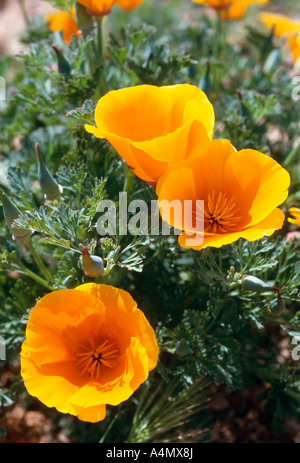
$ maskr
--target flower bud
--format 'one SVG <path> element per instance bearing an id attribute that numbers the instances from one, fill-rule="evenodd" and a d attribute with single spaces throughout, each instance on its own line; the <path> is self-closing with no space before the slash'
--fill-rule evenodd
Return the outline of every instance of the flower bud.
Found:
<path id="1" fill-rule="evenodd" d="M 175 350 L 178 356 L 183 357 L 189 355 L 190 351 L 190 344 L 183 338 L 175 344 Z"/>
<path id="2" fill-rule="evenodd" d="M 85 245 L 82 249 L 82 265 L 85 275 L 96 278 L 102 275 L 104 271 L 103 261 L 100 257 L 96 256 L 91 256 L 86 246 Z"/>
<path id="3" fill-rule="evenodd" d="M 201 78 L 198 84 L 198 88 L 208 95 L 210 94 L 211 90 L 211 79 L 210 75 L 211 67 L 209 60 L 207 60 L 206 63 L 206 67 L 204 75 Z"/>
<path id="4" fill-rule="evenodd" d="M 85 33 L 92 30 L 94 26 L 94 21 L 90 14 L 87 12 L 86 7 L 85 7 L 78 2 L 76 0 L 75 4 L 75 8 L 76 22 L 77 26 L 82 33 Z"/>
<path id="5" fill-rule="evenodd" d="M 67 287 L 72 279 L 73 278 L 72 275 L 70 275 L 66 277 L 63 281 L 64 282 L 62 282 L 65 287 Z"/>
<path id="6" fill-rule="evenodd" d="M 262 292 L 268 290 L 277 292 L 281 291 L 277 288 L 269 286 L 262 280 L 256 277 L 248 275 L 244 275 L 242 278 L 242 285 L 243 289 L 256 292 Z"/>
<path id="7" fill-rule="evenodd" d="M 286 309 L 286 305 L 284 300 L 283 299 L 279 293 L 278 295 L 277 304 L 275 308 L 275 313 L 280 314 Z"/>
<path id="8" fill-rule="evenodd" d="M 71 67 L 70 63 L 65 57 L 62 53 L 60 49 L 54 45 L 52 45 L 52 48 L 55 52 L 57 57 L 58 71 L 61 74 L 69 75 L 71 72 Z"/>
<path id="9" fill-rule="evenodd" d="M 38 179 L 42 190 L 44 194 L 44 198 L 48 200 L 53 200 L 57 198 L 61 194 L 63 190 L 61 186 L 57 183 L 46 167 L 44 163 L 42 155 L 38 143 L 35 144 L 38 166 Z"/>
<path id="10" fill-rule="evenodd" d="M 118 244 L 117 248 L 112 251 L 108 254 L 107 258 L 112 260 L 115 261 L 117 260 L 119 252 L 120 252 L 121 248 L 120 244 L 119 246 Z"/>
<path id="11" fill-rule="evenodd" d="M 238 96 L 240 103 L 240 116 L 245 118 L 249 120 L 251 120 L 253 119 L 252 115 L 250 111 L 244 102 L 244 100 L 241 92 L 240 89 L 236 89 L 236 93 Z"/>
<path id="12" fill-rule="evenodd" d="M 15 206 L 0 188 L 0 197 L 2 202 L 3 208 L 4 217 L 6 222 L 12 233 L 13 239 L 19 241 L 24 241 L 30 237 L 32 233 L 32 230 L 20 229 L 16 228 L 13 224 L 15 219 L 18 219 L 22 214 L 20 210 Z"/>

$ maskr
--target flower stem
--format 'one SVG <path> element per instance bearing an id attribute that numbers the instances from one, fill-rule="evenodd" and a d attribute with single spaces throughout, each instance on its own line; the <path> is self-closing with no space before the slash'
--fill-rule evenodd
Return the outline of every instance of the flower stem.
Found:
<path id="1" fill-rule="evenodd" d="M 27 29 L 28 27 L 29 29 L 30 23 L 25 7 L 24 2 L 24 0 L 18 0 L 19 2 L 19 3 L 22 13 Z"/>
<path id="2" fill-rule="evenodd" d="M 214 57 L 217 61 L 215 66 L 214 79 L 214 86 L 216 90 L 219 90 L 220 82 L 222 74 L 221 63 L 226 62 L 227 46 L 226 39 L 227 41 L 228 23 L 228 10 L 227 9 L 223 10 L 217 10 L 217 18 L 215 24 L 215 35 L 213 53 Z M 222 12 L 225 12 L 226 18 L 222 17 Z"/>
<path id="3" fill-rule="evenodd" d="M 134 175 L 131 170 L 126 166 L 128 165 L 124 165 L 125 175 L 125 177 L 123 191 L 130 195 L 133 186 L 134 180 Z"/>
<path id="4" fill-rule="evenodd" d="M 98 89 L 99 95 L 96 96 L 100 97 L 102 96 L 107 92 L 107 88 L 104 76 L 104 66 L 103 45 L 103 19 L 104 18 L 101 17 L 97 18 L 97 42 L 96 46 L 97 50 L 97 63 L 100 67 L 100 75 Z"/>
<path id="5" fill-rule="evenodd" d="M 297 145 L 288 155 L 283 162 L 283 167 L 286 167 L 290 165 L 299 155 L 300 149 L 300 145 Z"/>
<path id="6" fill-rule="evenodd" d="M 222 31 L 223 27 L 222 26 L 221 12 L 219 9 L 217 12 L 216 28 L 215 43 L 215 56 L 217 59 L 219 58 L 221 53 L 222 37 Z"/>
<path id="7" fill-rule="evenodd" d="M 119 416 L 119 411 L 121 410 L 118 410 L 114 417 L 110 422 L 110 423 L 106 429 L 104 433 L 99 441 L 99 443 L 104 443 L 106 438 L 107 437 L 109 433 L 116 421 Z"/>
<path id="8" fill-rule="evenodd" d="M 50 285 L 49 285 L 47 281 L 36 274 L 27 268 L 26 267 L 22 267 L 22 271 L 18 270 L 19 272 L 24 274 L 28 276 L 43 286 L 51 291 L 53 291 L 56 289 Z"/>
<path id="9" fill-rule="evenodd" d="M 98 17 L 100 18 L 97 18 L 97 50 L 99 62 L 102 66 L 103 62 L 103 36 L 102 17 Z"/>
<path id="10" fill-rule="evenodd" d="M 41 258 L 37 253 L 35 250 L 32 242 L 30 238 L 26 243 L 27 246 L 34 260 L 44 277 L 48 282 L 52 280 L 52 276 L 50 271 L 47 268 Z"/>

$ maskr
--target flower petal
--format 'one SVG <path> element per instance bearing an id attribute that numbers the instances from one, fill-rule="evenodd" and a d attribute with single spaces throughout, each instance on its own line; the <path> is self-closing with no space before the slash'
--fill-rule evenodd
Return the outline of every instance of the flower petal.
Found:
<path id="1" fill-rule="evenodd" d="M 288 172 L 284 169 L 274 160 L 268 156 L 254 150 L 246 149 L 238 152 L 228 158 L 224 175 L 225 179 L 225 190 L 237 199 L 240 209 L 248 212 L 248 221 L 244 223 L 244 227 L 248 227 L 263 220 L 267 216 L 277 207 L 284 202 L 288 195 L 288 188 L 290 184 L 290 177 Z"/>
<path id="2" fill-rule="evenodd" d="M 260 222 L 246 229 L 232 233 L 222 234 L 205 234 L 202 245 L 198 245 L 195 237 L 196 246 L 193 246 L 191 242 L 192 237 L 184 233 L 180 235 L 178 240 L 180 245 L 185 248 L 191 248 L 196 250 L 200 250 L 210 246 L 219 248 L 220 247 L 231 243 L 241 238 L 252 241 L 262 238 L 264 236 L 270 236 L 277 230 L 282 228 L 284 222 L 285 216 L 281 210 L 277 208 L 270 213 L 267 217 Z M 187 239 L 189 244 L 187 247 Z"/>
<path id="3" fill-rule="evenodd" d="M 138 338 L 146 350 L 149 360 L 149 366 L 150 370 L 156 366 L 159 352 L 157 341 L 154 330 L 141 310 L 137 308 L 137 304 L 133 299 L 129 293 L 123 290 L 102 284 L 87 283 L 79 286 L 75 289 L 78 291 L 86 292 L 102 303 L 107 309 L 105 326 L 109 327 L 111 325 L 120 327 L 116 335 L 118 340 L 121 344 L 123 338 L 127 335 L 128 339 L 132 337 Z"/>
<path id="4" fill-rule="evenodd" d="M 116 405 L 128 399 L 139 386 L 143 382 L 148 378 L 148 357 L 146 351 L 143 347 L 138 339 L 132 338 L 131 343 L 126 352 L 126 367 L 122 376 L 119 380 L 102 386 L 94 383 L 87 384 L 74 393 L 70 398 L 69 401 L 72 406 L 79 406 L 84 408 L 89 407 L 93 407 L 104 404 Z"/>

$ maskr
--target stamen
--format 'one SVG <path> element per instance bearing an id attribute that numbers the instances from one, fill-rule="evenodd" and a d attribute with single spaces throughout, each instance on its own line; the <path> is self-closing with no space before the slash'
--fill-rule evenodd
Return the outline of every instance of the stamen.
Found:
<path id="1" fill-rule="evenodd" d="M 238 209 L 235 202 L 233 198 L 228 199 L 226 193 L 219 192 L 216 196 L 214 189 L 208 196 L 205 206 L 204 213 L 204 231 L 211 233 L 227 233 L 236 229 L 236 227 L 243 217 L 237 215 Z"/>
<path id="2" fill-rule="evenodd" d="M 117 361 L 120 354 L 117 343 L 111 339 L 107 339 L 100 344 L 95 349 L 96 343 L 95 338 L 91 338 L 88 346 L 80 344 L 80 351 L 76 355 L 77 359 L 76 366 L 78 367 L 81 376 L 88 376 L 93 379 L 99 380 L 101 375 L 102 368 L 105 367 L 112 368 L 117 366 Z"/>

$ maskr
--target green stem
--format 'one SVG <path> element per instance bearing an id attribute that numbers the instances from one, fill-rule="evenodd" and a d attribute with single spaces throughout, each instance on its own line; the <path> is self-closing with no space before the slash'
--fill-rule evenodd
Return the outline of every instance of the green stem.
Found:
<path id="1" fill-rule="evenodd" d="M 119 416 L 120 411 L 120 407 L 114 417 L 110 422 L 110 423 L 106 429 L 104 433 L 99 441 L 99 443 L 104 443 L 105 440 L 109 433 L 116 421 Z"/>
<path id="2" fill-rule="evenodd" d="M 133 186 L 134 180 L 135 175 L 132 172 L 127 166 L 127 165 L 124 166 L 125 174 L 125 179 L 124 184 L 123 191 L 127 193 L 129 197 Z"/>
<path id="3" fill-rule="evenodd" d="M 215 24 L 215 33 L 213 51 L 213 56 L 217 62 L 214 66 L 214 74 L 213 72 L 214 80 L 214 88 L 217 92 L 220 86 L 220 82 L 222 75 L 222 70 L 219 66 L 226 61 L 227 57 L 227 44 L 228 22 L 228 10 L 227 9 L 223 10 L 217 10 L 217 18 Z M 225 18 L 222 16 L 225 11 Z"/>
<path id="4" fill-rule="evenodd" d="M 25 267 L 23 267 L 21 271 L 19 269 L 18 271 L 28 276 L 43 286 L 51 291 L 54 291 L 55 289 L 55 288 L 48 284 L 48 282 L 30 270 Z"/>
<path id="5" fill-rule="evenodd" d="M 47 281 L 51 281 L 52 280 L 52 276 L 50 271 L 47 268 L 41 258 L 36 252 L 33 246 L 31 239 L 29 239 L 26 243 L 27 246 L 34 260 L 44 277 Z"/>
<path id="6" fill-rule="evenodd" d="M 19 3 L 22 13 L 25 23 L 28 29 L 30 27 L 30 23 L 24 4 L 24 0 L 18 0 L 19 2 Z"/>
<path id="7" fill-rule="evenodd" d="M 223 26 L 221 16 L 221 12 L 219 9 L 217 12 L 216 31 L 216 58 L 218 59 L 220 58 L 222 43 L 222 36 Z"/>
<path id="8" fill-rule="evenodd" d="M 299 144 L 291 151 L 282 163 L 283 167 L 287 167 L 299 156 L 300 150 L 300 144 Z"/>
<path id="9" fill-rule="evenodd" d="M 98 18 L 97 19 L 97 50 L 99 63 L 102 65 L 103 63 L 103 38 L 102 17 Z"/>
<path id="10" fill-rule="evenodd" d="M 96 64 L 101 66 L 100 67 L 100 75 L 98 89 L 98 93 L 97 97 L 101 98 L 107 91 L 106 80 L 105 82 L 104 71 L 104 66 L 103 45 L 103 18 L 101 17 L 97 19 L 97 59 Z"/>

